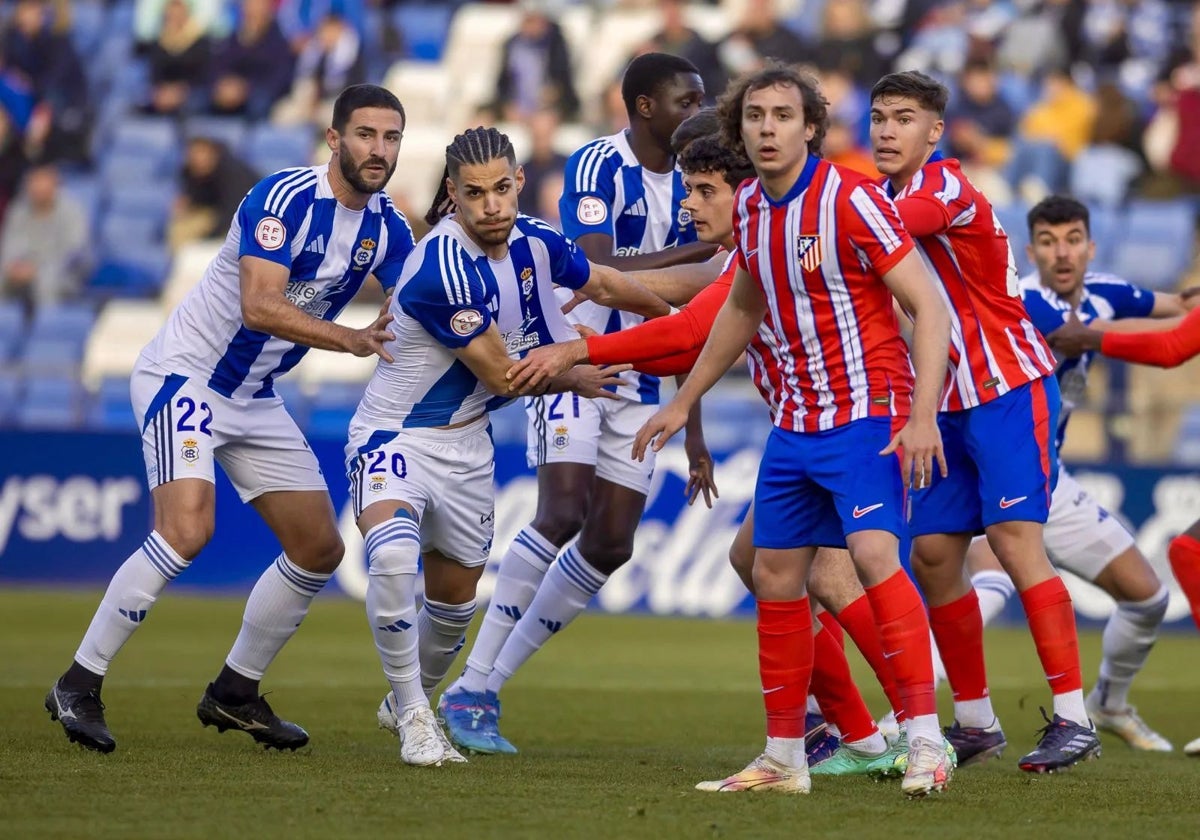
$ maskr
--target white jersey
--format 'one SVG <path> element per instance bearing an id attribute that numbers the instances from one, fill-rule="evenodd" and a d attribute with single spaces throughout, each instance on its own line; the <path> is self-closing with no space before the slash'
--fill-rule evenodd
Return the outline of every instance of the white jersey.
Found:
<path id="1" fill-rule="evenodd" d="M 576 151 L 565 164 L 564 191 L 560 201 L 560 215 L 564 232 L 573 239 L 594 233 L 612 236 L 614 255 L 627 256 L 657 252 L 673 246 L 696 241 L 696 233 L 689 214 L 680 204 L 686 196 L 679 168 L 667 173 L 656 173 L 643 168 L 630 146 L 625 131 L 590 142 Z M 569 320 L 605 334 L 640 324 L 645 318 L 634 313 L 622 312 L 585 300 L 570 313 Z M 622 375 L 623 385 L 616 391 L 621 397 L 642 403 L 658 403 L 658 378 L 634 370 Z"/>
<path id="2" fill-rule="evenodd" d="M 578 337 L 555 302 L 554 284 L 577 290 L 590 278 L 590 266 L 585 256 L 569 239 L 535 218 L 519 216 L 510 235 L 508 256 L 491 261 L 451 215 L 438 223 L 418 244 L 406 261 L 391 304 L 393 341 L 385 346 L 395 362 L 379 362 L 350 425 L 385 430 L 447 426 L 474 418 L 507 402 L 508 398 L 492 396 L 455 353 L 495 323 L 512 358 L 519 358 L 537 346 Z"/>
<path id="3" fill-rule="evenodd" d="M 226 398 L 273 398 L 273 381 L 295 367 L 309 348 L 248 328 L 242 320 L 239 261 L 242 256 L 255 256 L 289 268 L 286 298 L 312 316 L 331 321 L 353 299 L 367 276 L 373 273 L 387 290 L 394 285 L 414 244 L 410 225 L 383 191 L 372 195 L 364 210 L 350 210 L 338 203 L 331 190 L 327 165 L 282 170 L 260 181 L 243 199 L 222 248 L 197 284 L 142 353 L 143 360 L 162 370 L 198 379 Z"/>

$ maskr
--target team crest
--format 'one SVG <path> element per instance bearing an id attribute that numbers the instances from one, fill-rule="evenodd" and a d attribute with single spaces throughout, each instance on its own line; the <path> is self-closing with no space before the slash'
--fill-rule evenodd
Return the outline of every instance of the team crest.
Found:
<path id="1" fill-rule="evenodd" d="M 190 437 L 183 440 L 181 444 L 181 456 L 183 460 L 190 464 L 196 462 L 199 456 L 198 445 L 198 441 Z"/>
<path id="2" fill-rule="evenodd" d="M 369 480 L 369 490 L 373 493 L 377 493 L 382 492 L 387 489 L 387 479 L 383 476 L 371 476 Z"/>
<path id="3" fill-rule="evenodd" d="M 370 238 L 365 238 L 360 241 L 359 247 L 352 258 L 357 267 L 364 267 L 372 261 L 377 242 Z"/>
<path id="4" fill-rule="evenodd" d="M 680 207 L 677 214 L 677 223 L 680 228 L 683 228 L 692 223 L 692 218 L 690 212 L 686 208 Z"/>
<path id="5" fill-rule="evenodd" d="M 565 449 L 569 442 L 569 429 L 564 425 L 556 426 L 551 441 L 554 447 L 559 450 Z"/>
<path id="6" fill-rule="evenodd" d="M 797 255 L 802 269 L 806 271 L 815 271 L 821 263 L 823 258 L 820 237 L 815 235 L 810 236 L 800 235 L 797 240 Z"/>
<path id="7" fill-rule="evenodd" d="M 526 267 L 521 273 L 520 277 L 521 283 L 522 293 L 526 298 L 531 297 L 534 285 L 533 272 L 532 268 Z"/>

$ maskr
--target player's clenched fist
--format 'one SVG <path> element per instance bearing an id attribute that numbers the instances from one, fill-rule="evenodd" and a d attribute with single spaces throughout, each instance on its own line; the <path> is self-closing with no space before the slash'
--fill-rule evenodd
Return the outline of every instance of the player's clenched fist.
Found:
<path id="1" fill-rule="evenodd" d="M 653 415 L 640 429 L 633 444 L 632 458 L 643 462 L 647 446 L 651 445 L 654 452 L 660 451 L 672 436 L 685 426 L 689 411 L 674 400 Z"/>

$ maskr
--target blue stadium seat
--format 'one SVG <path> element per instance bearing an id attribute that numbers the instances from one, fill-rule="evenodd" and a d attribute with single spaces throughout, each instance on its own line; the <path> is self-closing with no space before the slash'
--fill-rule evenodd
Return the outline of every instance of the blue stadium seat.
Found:
<path id="1" fill-rule="evenodd" d="M 127 431 L 135 427 L 135 420 L 130 399 L 129 379 L 109 376 L 102 381 L 98 390 L 87 406 L 86 421 L 89 428 L 100 431 Z"/>
<path id="2" fill-rule="evenodd" d="M 1155 289 L 1171 289 L 1191 264 L 1195 251 L 1195 215 L 1191 204 L 1185 200 L 1171 201 L 1137 201 L 1131 202 L 1113 259 L 1113 271 L 1131 281 Z"/>
<path id="3" fill-rule="evenodd" d="M 106 154 L 115 157 L 140 157 L 143 162 L 143 172 L 147 161 L 159 166 L 165 161 L 178 161 L 180 153 L 180 137 L 175 123 L 165 118 L 134 116 L 127 115 L 113 124 Z M 124 85 L 119 77 L 116 84 Z"/>
<path id="4" fill-rule="evenodd" d="M 313 161 L 315 146 L 315 137 L 308 126 L 279 126 L 263 123 L 253 128 L 247 141 L 245 149 L 245 160 L 261 173 L 272 173 L 285 168 L 308 165 Z"/>
<path id="5" fill-rule="evenodd" d="M 91 291 L 129 297 L 143 297 L 157 294 L 163 286 L 170 271 L 171 257 L 164 245 L 149 244 L 139 249 L 127 252 L 106 254 L 87 283 Z"/>
<path id="6" fill-rule="evenodd" d="M 407 45 L 409 57 L 414 60 L 435 62 L 440 60 L 448 35 L 453 10 L 445 4 L 402 4 L 394 12 L 394 20 Z"/>
<path id="7" fill-rule="evenodd" d="M 1174 452 L 1174 461 L 1181 466 L 1200 466 L 1200 403 L 1193 403 L 1184 410 Z"/>
<path id="8" fill-rule="evenodd" d="M 7 361 L 14 356 L 26 333 L 25 317 L 23 307 L 18 303 L 6 301 L 0 301 L 0 362 Z"/>
<path id="9" fill-rule="evenodd" d="M 94 324 L 96 316 L 94 308 L 90 304 L 75 302 L 66 302 L 38 308 L 35 313 L 30 329 L 29 340 L 76 338 L 82 343 L 86 338 Z"/>
<path id="10" fill-rule="evenodd" d="M 172 205 L 176 196 L 175 183 L 168 183 L 140 181 L 116 185 L 106 196 L 106 214 L 112 214 L 142 221 L 154 221 L 156 230 L 161 230 L 170 214 Z"/>
<path id="11" fill-rule="evenodd" d="M 79 203 L 86 214 L 90 225 L 94 227 L 99 216 L 101 191 L 99 183 L 95 175 L 75 172 L 62 172 L 60 176 L 61 190 Z"/>
<path id="12" fill-rule="evenodd" d="M 77 427 L 81 420 L 83 389 L 73 377 L 38 376 L 27 381 L 24 399 L 17 412 L 16 419 L 18 426 L 29 429 L 65 429 Z"/>
<path id="13" fill-rule="evenodd" d="M 100 227 L 98 243 L 101 251 L 107 256 L 116 255 L 125 256 L 159 244 L 166 218 L 143 215 L 133 215 L 121 212 L 113 211 L 105 215 Z"/>
<path id="14" fill-rule="evenodd" d="M 77 52 L 86 61 L 87 57 L 94 55 L 105 33 L 105 10 L 103 4 L 96 0 L 76 0 L 71 5 L 71 39 Z"/>
<path id="15" fill-rule="evenodd" d="M 17 372 L 0 370 L 0 428 L 14 424 L 18 409 L 22 403 L 24 381 Z"/>
<path id="16" fill-rule="evenodd" d="M 184 136 L 189 139 L 199 137 L 215 140 L 224 144 L 236 155 L 241 156 L 249 132 L 246 121 L 239 118 L 208 116 L 196 116 L 188 119 L 184 127 Z"/>
<path id="17" fill-rule="evenodd" d="M 1001 97 L 1017 115 L 1023 113 L 1036 102 L 1039 95 L 1039 90 L 1036 82 L 1017 72 L 1004 72 L 999 75 L 998 82 L 998 91 Z"/>
<path id="18" fill-rule="evenodd" d="M 1123 235 L 1124 211 L 1100 205 L 1089 205 L 1091 237 L 1096 247 L 1095 257 L 1092 262 L 1092 271 L 1111 272 L 1115 259 L 1117 246 Z"/>

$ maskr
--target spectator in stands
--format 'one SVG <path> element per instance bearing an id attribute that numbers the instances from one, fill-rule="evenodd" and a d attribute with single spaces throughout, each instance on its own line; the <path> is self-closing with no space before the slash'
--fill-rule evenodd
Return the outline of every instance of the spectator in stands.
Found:
<path id="1" fill-rule="evenodd" d="M 554 140 L 559 124 L 557 113 L 553 109 L 543 108 L 532 115 L 528 121 L 531 149 L 530 157 L 522 163 L 525 179 L 521 204 L 530 214 L 545 218 L 552 207 L 556 210 L 559 196 L 555 195 L 549 205 L 542 202 L 543 185 L 555 175 L 561 176 L 567 159 L 555 149 Z"/>
<path id="2" fill-rule="evenodd" d="M 947 148 L 951 155 L 968 165 L 996 168 L 1003 166 L 1011 153 L 1009 139 L 1017 126 L 1017 116 L 1000 94 L 997 75 L 993 66 L 985 60 L 975 60 L 968 63 L 959 78 L 958 95 L 952 98 L 946 119 Z"/>
<path id="3" fill-rule="evenodd" d="M 837 68 L 850 75 L 860 87 L 869 90 L 879 78 L 889 70 L 889 61 L 876 46 L 876 34 L 865 0 L 827 0 L 822 19 L 822 37 L 806 58 L 820 69 Z"/>
<path id="4" fill-rule="evenodd" d="M 663 27 L 650 41 L 652 51 L 664 52 L 686 58 L 696 66 L 702 78 L 708 99 L 715 99 L 727 86 L 729 77 L 721 62 L 716 45 L 708 41 L 687 25 L 685 15 L 687 4 L 682 0 L 664 0 L 661 4 Z"/>
<path id="5" fill-rule="evenodd" d="M 166 21 L 165 17 L 166 7 L 175 0 L 136 0 L 134 15 L 134 33 L 135 41 L 144 48 L 158 40 Z M 229 18 L 226 8 L 226 0 L 186 0 L 190 16 L 205 34 L 215 38 L 224 37 L 229 30 Z"/>
<path id="6" fill-rule="evenodd" d="M 208 138 L 197 137 L 188 141 L 181 174 L 181 192 L 175 203 L 168 229 L 168 244 L 173 251 L 190 242 L 215 236 L 227 229 L 243 198 L 260 176 L 230 151 L 224 144 Z"/>
<path id="7" fill-rule="evenodd" d="M 535 112 L 547 106 L 556 109 L 564 120 L 572 121 L 578 117 L 580 102 L 575 88 L 569 47 L 560 26 L 554 19 L 554 13 L 560 5 L 559 0 L 522 0 L 522 15 L 518 31 L 504 43 L 492 108 L 498 120 L 522 122 Z"/>
<path id="8" fill-rule="evenodd" d="M 193 16 L 187 3 L 182 0 L 168 0 L 163 10 L 163 22 L 157 39 L 147 50 L 151 84 L 150 101 L 142 107 L 148 113 L 163 115 L 175 115 L 190 112 L 195 97 L 203 91 L 208 80 L 210 51 L 210 40 L 206 34 L 202 22 Z"/>
<path id="9" fill-rule="evenodd" d="M 1008 167 L 1009 181 L 1019 189 L 1026 201 L 1035 202 L 1048 193 L 1064 191 L 1067 185 L 1069 164 L 1087 144 L 1091 136 L 1096 110 L 1095 101 L 1076 85 L 1069 73 L 1063 69 L 1055 69 L 1047 72 L 1043 80 L 1041 97 L 1022 117 Z"/>
<path id="10" fill-rule="evenodd" d="M 31 312 L 36 308 L 75 297 L 81 289 L 86 267 L 85 258 L 90 226 L 84 210 L 68 195 L 60 191 L 58 173 L 53 164 L 42 164 L 30 169 L 26 174 L 21 194 L 8 210 L 0 234 L 0 283 L 4 296 L 22 301 Z"/>
<path id="11" fill-rule="evenodd" d="M 366 32 L 366 0 L 274 0 L 274 5 L 278 8 L 279 22 L 284 33 L 297 53 L 301 52 L 319 30 L 323 22 L 330 16 L 335 16 L 346 22 L 361 38 Z"/>
<path id="12" fill-rule="evenodd" d="M 1007 28 L 998 46 L 998 62 L 1001 67 L 1014 70 L 1024 76 L 1035 77 L 1047 69 L 1071 66 L 1082 54 L 1082 21 L 1086 4 L 1077 0 L 1036 0 L 1018 4 L 1023 11 Z"/>
<path id="13" fill-rule="evenodd" d="M 1148 196 L 1161 198 L 1200 193 L 1200 2 L 1193 6 L 1189 42 L 1169 57 L 1153 92 L 1158 108 L 1146 130 L 1143 140 L 1146 156 L 1155 171 L 1155 176 L 1142 192 Z"/>
<path id="14" fill-rule="evenodd" d="M 242 0 L 240 21 L 237 30 L 214 49 L 210 108 L 214 113 L 224 115 L 244 115 L 256 120 L 265 118 L 273 106 L 287 94 L 293 80 L 295 58 L 277 20 L 273 0 Z"/>
<path id="15" fill-rule="evenodd" d="M 854 127 L 845 121 L 835 116 L 831 116 L 824 139 L 822 157 L 832 163 L 845 166 L 874 178 L 879 178 L 880 174 L 874 163 L 872 155 L 857 142 Z"/>
<path id="16" fill-rule="evenodd" d="M 283 124 L 326 124 L 332 109 L 332 102 L 339 92 L 348 86 L 364 82 L 365 76 L 361 37 L 348 20 L 331 13 L 321 21 L 314 35 L 305 46 L 296 63 L 295 75 L 289 96 L 278 103 L 272 114 L 273 121 Z"/>
<path id="17" fill-rule="evenodd" d="M 813 60 L 811 49 L 800 36 L 782 24 L 777 13 L 775 0 L 748 0 L 738 26 L 720 45 L 719 54 L 724 65 L 730 75 L 737 76 L 760 69 L 767 59 L 774 58 L 789 63 Z M 722 89 L 709 92 L 713 95 L 718 95 Z"/>
<path id="18" fill-rule="evenodd" d="M 8 209 L 16 196 L 28 165 L 28 159 L 25 152 L 23 138 L 5 107 L 0 107 L 0 223 L 4 220 Z M 4 255 L 0 251 L 0 259 Z"/>
<path id="19" fill-rule="evenodd" d="M 1138 149 L 1142 128 L 1137 105 L 1113 82 L 1102 82 L 1095 91 L 1097 107 L 1090 142 L 1072 162 L 1070 185 L 1072 194 L 1082 201 L 1116 207 L 1125 200 L 1133 184 L 1143 171 L 1144 163 Z"/>
<path id="20" fill-rule="evenodd" d="M 1171 24 L 1171 4 L 1160 0 L 1090 0 L 1084 13 L 1081 30 L 1085 57 L 1101 80 L 1120 80 L 1128 88 L 1147 89 L 1161 68 L 1170 48 Z"/>

